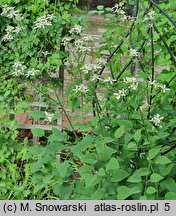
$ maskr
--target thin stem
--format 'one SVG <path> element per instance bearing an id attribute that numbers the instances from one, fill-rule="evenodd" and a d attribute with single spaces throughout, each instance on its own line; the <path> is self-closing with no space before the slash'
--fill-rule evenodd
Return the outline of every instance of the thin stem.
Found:
<path id="1" fill-rule="evenodd" d="M 154 71 L 155 73 L 155 69 L 154 56 L 154 48 L 153 33 L 153 29 L 151 26 L 151 32 L 150 30 L 151 36 L 151 51 L 152 65 L 152 75 L 151 80 L 153 84 L 155 77 Z M 153 85 L 151 85 L 151 89 L 150 94 L 149 103 L 148 114 L 147 118 L 149 119 L 150 115 L 152 100 L 153 99 L 152 95 L 153 89 Z"/>
<path id="2" fill-rule="evenodd" d="M 170 16 L 161 8 L 152 0 L 150 0 L 150 3 L 158 9 L 162 14 L 168 18 L 170 22 L 174 25 L 175 28 L 176 26 L 176 24 Z"/>

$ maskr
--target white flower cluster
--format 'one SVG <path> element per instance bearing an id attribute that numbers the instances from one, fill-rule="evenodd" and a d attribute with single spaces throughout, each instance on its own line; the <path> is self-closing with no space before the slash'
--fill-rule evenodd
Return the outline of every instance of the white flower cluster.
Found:
<path id="1" fill-rule="evenodd" d="M 33 28 L 38 29 L 43 28 L 43 29 L 47 26 L 52 26 L 52 25 L 51 21 L 56 17 L 51 14 L 47 14 L 47 15 L 42 16 L 37 19 L 34 23 L 35 23 L 35 27 Z"/>
<path id="2" fill-rule="evenodd" d="M 46 119 L 46 121 L 51 122 L 54 116 L 54 114 L 52 113 L 48 113 L 50 112 L 45 111 Z"/>
<path id="3" fill-rule="evenodd" d="M 165 118 L 163 117 L 158 114 L 157 114 L 151 118 L 150 122 L 151 122 L 156 126 L 158 127 L 159 125 L 160 127 L 161 121 Z"/>
<path id="4" fill-rule="evenodd" d="M 87 46 L 87 45 L 83 39 L 81 38 L 82 39 L 77 39 L 74 43 L 74 45 L 75 49 L 79 52 L 90 52 L 91 50 L 91 48 Z"/>
<path id="5" fill-rule="evenodd" d="M 23 18 L 17 9 L 16 11 L 15 8 L 16 7 L 12 7 L 6 4 L 2 6 L 2 11 L 1 16 L 3 16 L 9 18 L 14 18 L 19 21 L 23 19 Z"/>
<path id="6" fill-rule="evenodd" d="M 33 68 L 29 70 L 26 69 L 28 68 L 24 65 L 23 64 L 23 63 L 19 61 L 15 61 L 17 62 L 14 62 L 13 67 L 14 69 L 12 73 L 13 76 L 18 76 L 16 77 L 21 76 L 26 76 L 27 78 L 31 76 L 36 76 L 34 75 L 38 74 L 39 70 L 36 70 Z"/>
<path id="7" fill-rule="evenodd" d="M 39 70 L 35 70 L 33 67 L 32 69 L 28 70 L 26 74 L 27 79 L 28 77 L 37 75 L 39 72 Z"/>
<path id="8" fill-rule="evenodd" d="M 70 34 L 74 34 L 78 35 L 81 34 L 83 27 L 79 25 L 75 24 L 77 25 L 74 25 L 74 27 L 70 29 L 69 33 L 70 31 Z"/>
<path id="9" fill-rule="evenodd" d="M 91 81 L 94 81 L 101 80 L 100 76 L 96 74 L 94 74 L 91 79 Z"/>
<path id="10" fill-rule="evenodd" d="M 105 83 L 110 83 L 111 85 L 117 80 L 112 79 L 111 77 L 107 77 L 107 78 L 101 80 Z"/>
<path id="11" fill-rule="evenodd" d="M 17 61 L 13 63 L 15 64 L 13 66 L 14 70 L 12 74 L 12 75 L 16 76 L 20 76 L 25 74 L 25 70 L 28 68 L 24 65 L 23 64 L 22 62 Z"/>
<path id="12" fill-rule="evenodd" d="M 83 73 L 86 74 L 88 74 L 91 70 L 93 72 L 97 72 L 97 71 L 101 70 L 102 66 L 106 64 L 106 61 L 104 59 L 100 58 L 95 60 L 95 64 L 85 64 L 84 66 L 80 68 Z"/>
<path id="13" fill-rule="evenodd" d="M 167 88 L 166 84 L 163 85 L 159 83 L 155 80 L 151 81 L 151 80 L 148 81 L 149 85 L 150 85 L 154 88 L 160 88 L 163 93 L 167 93 L 165 92 L 170 90 L 171 89 Z"/>
<path id="14" fill-rule="evenodd" d="M 122 90 L 118 90 L 118 92 L 116 93 L 114 93 L 115 98 L 119 100 L 120 98 L 126 96 L 126 94 L 127 90 L 123 89 Z"/>
<path id="15" fill-rule="evenodd" d="M 73 89 L 73 91 L 75 91 L 76 93 L 80 93 L 79 92 L 84 94 L 89 91 L 88 90 L 87 86 L 83 85 L 85 84 L 82 84 L 74 86 L 77 88 Z"/>
<path id="16" fill-rule="evenodd" d="M 3 36 L 2 41 L 9 41 L 14 39 L 14 34 L 18 34 L 21 30 L 21 27 L 17 27 L 19 26 L 15 27 L 8 25 L 5 31 L 6 31 L 6 34 Z"/>
<path id="17" fill-rule="evenodd" d="M 62 40 L 62 45 L 66 46 L 67 45 L 72 41 L 70 40 L 74 40 L 73 39 L 72 37 L 65 36 Z"/>
<path id="18" fill-rule="evenodd" d="M 125 83 L 130 83 L 130 87 L 129 85 L 128 89 L 135 90 L 137 89 L 138 85 L 138 80 L 134 77 L 125 77 L 124 80 Z"/>
<path id="19" fill-rule="evenodd" d="M 156 15 L 155 11 L 152 11 L 148 12 L 148 13 L 144 19 L 143 18 L 143 22 L 147 22 L 153 20 Z"/>
<path id="20" fill-rule="evenodd" d="M 113 13 L 116 13 L 120 15 L 124 15 L 125 13 L 125 11 L 121 8 L 123 7 L 123 3 L 119 3 L 119 4 L 116 3 L 112 9 L 114 10 Z"/>
<path id="21" fill-rule="evenodd" d="M 139 53 L 134 49 L 132 48 L 130 48 L 130 55 L 136 57 L 137 57 Z"/>

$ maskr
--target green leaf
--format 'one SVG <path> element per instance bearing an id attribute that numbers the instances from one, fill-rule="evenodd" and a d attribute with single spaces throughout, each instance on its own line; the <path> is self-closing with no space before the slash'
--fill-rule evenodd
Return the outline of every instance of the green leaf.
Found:
<path id="1" fill-rule="evenodd" d="M 149 194 L 152 194 L 156 192 L 157 191 L 154 187 L 150 186 L 148 187 L 146 192 Z"/>
<path id="2" fill-rule="evenodd" d="M 61 177 L 64 178 L 66 177 L 67 170 L 69 166 L 69 162 L 68 161 L 64 161 L 62 164 L 61 162 L 57 168 L 58 171 Z"/>
<path id="3" fill-rule="evenodd" d="M 45 116 L 46 116 L 44 111 L 34 111 L 29 114 L 32 118 L 36 119 L 37 118 L 45 118 Z"/>
<path id="4" fill-rule="evenodd" d="M 149 159 L 153 159 L 157 154 L 158 156 L 159 151 L 160 153 L 161 146 L 156 146 L 158 147 L 155 147 L 150 150 L 149 149 L 148 157 Z"/>
<path id="5" fill-rule="evenodd" d="M 119 163 L 117 159 L 113 157 L 112 157 L 109 162 L 109 163 L 106 164 L 106 168 L 107 172 L 109 170 L 114 170 L 115 168 L 115 170 L 119 168 Z"/>
<path id="6" fill-rule="evenodd" d="M 103 10 L 104 8 L 104 6 L 102 5 L 98 5 L 97 8 L 97 10 Z"/>
<path id="7" fill-rule="evenodd" d="M 116 139 L 120 138 L 124 133 L 124 126 L 120 126 L 115 132 L 114 135 Z"/>
<path id="8" fill-rule="evenodd" d="M 31 130 L 34 137 L 43 137 L 45 133 L 43 129 L 39 128 L 34 128 Z"/>
<path id="9" fill-rule="evenodd" d="M 59 142 L 63 142 L 67 140 L 68 138 L 68 134 L 67 136 L 66 132 L 63 132 L 55 128 L 52 128 L 52 133 L 48 138 L 49 142 L 58 141 Z"/>
<path id="10" fill-rule="evenodd" d="M 163 179 L 164 178 L 160 175 L 156 173 L 153 173 L 150 178 L 150 181 L 154 183 L 156 183 Z"/>
<path id="11" fill-rule="evenodd" d="M 46 146 L 45 151 L 45 155 L 48 154 L 54 154 L 58 152 L 62 147 L 63 145 L 64 144 L 59 142 L 53 141 L 55 142 L 52 142 L 48 145 Z"/>
<path id="12" fill-rule="evenodd" d="M 127 198 L 131 195 L 131 189 L 125 186 L 121 186 L 117 188 L 117 199 L 119 200 L 123 200 Z"/>
<path id="13" fill-rule="evenodd" d="M 78 171 L 81 176 L 81 177 L 85 177 L 89 176 L 92 172 L 93 167 L 92 169 L 92 167 L 88 165 L 85 165 L 81 167 L 78 169 Z"/>
<path id="14" fill-rule="evenodd" d="M 101 161 L 105 161 L 110 159 L 112 155 L 112 154 L 117 152 L 118 151 L 114 149 L 101 142 L 96 142 L 96 149 L 99 157 Z"/>
<path id="15" fill-rule="evenodd" d="M 34 173 L 40 170 L 41 170 L 41 168 L 44 164 L 43 160 L 40 160 L 35 163 L 34 164 L 32 167 L 31 173 Z"/>
<path id="16" fill-rule="evenodd" d="M 134 175 L 130 176 L 127 180 L 128 182 L 137 183 L 142 181 L 141 177 L 137 175 Z"/>
<path id="17" fill-rule="evenodd" d="M 101 177 L 100 177 L 97 175 L 90 175 L 92 176 L 88 176 L 85 181 L 85 185 L 86 187 L 90 187 L 94 186 L 100 182 Z"/>
<path id="18" fill-rule="evenodd" d="M 166 200 L 176 200 L 176 193 L 174 192 L 168 192 L 167 194 L 166 192 L 165 199 Z"/>
<path id="19" fill-rule="evenodd" d="M 80 156 L 80 158 L 81 162 L 85 163 L 94 164 L 97 162 L 97 155 L 94 153 L 88 153 L 85 155 Z"/>
<path id="20" fill-rule="evenodd" d="M 141 188 L 138 186 L 134 186 L 136 187 L 131 188 L 131 194 L 136 194 L 141 192 Z"/>
<path id="21" fill-rule="evenodd" d="M 76 146 L 75 146 L 72 148 L 72 152 L 75 156 L 79 156 L 82 151 L 84 151 L 93 143 L 94 139 L 92 136 L 88 135 L 84 137 L 83 140 L 77 143 Z"/>
<path id="22" fill-rule="evenodd" d="M 124 170 L 120 169 L 116 169 L 118 170 L 114 170 L 110 173 L 112 173 L 112 182 L 119 182 L 123 180 L 129 176 L 129 173 Z"/>
<path id="23" fill-rule="evenodd" d="M 161 164 L 164 165 L 172 162 L 166 157 L 164 156 L 158 156 L 155 160 L 156 165 L 157 164 Z"/>
<path id="24" fill-rule="evenodd" d="M 135 175 L 143 176 L 147 176 L 150 172 L 148 168 L 142 167 L 144 168 L 141 168 L 135 171 L 134 174 Z"/>
<path id="25" fill-rule="evenodd" d="M 138 143 L 140 141 L 141 137 L 141 130 L 137 130 L 134 135 L 134 140 Z"/>

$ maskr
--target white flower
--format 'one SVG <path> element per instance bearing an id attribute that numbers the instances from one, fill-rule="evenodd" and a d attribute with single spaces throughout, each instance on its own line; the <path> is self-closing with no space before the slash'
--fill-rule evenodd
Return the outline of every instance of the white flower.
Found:
<path id="1" fill-rule="evenodd" d="M 112 13 L 116 13 L 121 15 L 125 14 L 125 11 L 122 10 L 123 3 L 118 3 L 120 4 L 115 4 L 115 5 L 112 9 L 115 11 Z"/>
<path id="2" fill-rule="evenodd" d="M 17 18 L 15 19 L 19 21 L 22 20 L 22 17 L 18 10 L 15 10 L 15 7 L 12 7 L 6 4 L 4 5 L 3 6 L 1 16 L 4 16 L 8 18 Z"/>
<path id="3" fill-rule="evenodd" d="M 160 84 L 155 80 L 151 81 L 153 80 L 149 80 L 148 83 L 155 88 L 160 87 Z"/>
<path id="4" fill-rule="evenodd" d="M 107 61 L 102 58 L 97 58 L 99 59 L 95 59 L 97 60 L 95 61 L 97 65 L 102 66 L 106 65 L 107 62 L 105 62 Z"/>
<path id="5" fill-rule="evenodd" d="M 118 93 L 114 93 L 115 98 L 119 100 L 120 98 L 126 96 L 126 92 L 128 92 L 124 89 L 120 90 L 118 90 Z"/>
<path id="6" fill-rule="evenodd" d="M 102 66 L 100 65 L 92 64 L 92 67 L 94 71 L 98 71 L 101 70 Z"/>
<path id="7" fill-rule="evenodd" d="M 130 55 L 133 56 L 137 57 L 138 55 L 138 53 L 135 49 L 131 48 L 130 49 Z"/>
<path id="8" fill-rule="evenodd" d="M 35 23 L 35 28 L 34 26 L 35 29 L 42 28 L 44 29 L 46 26 L 52 26 L 51 20 L 52 21 L 54 17 L 54 16 L 50 14 L 48 14 L 43 16 L 42 16 L 37 19 L 34 23 Z"/>
<path id="9" fill-rule="evenodd" d="M 20 27 L 16 27 L 16 28 L 12 26 L 8 25 L 5 31 L 6 31 L 6 33 L 2 39 L 2 41 L 8 41 L 14 39 L 14 34 L 12 33 L 14 33 L 18 34 L 21 30 L 21 28 Z"/>
<path id="10" fill-rule="evenodd" d="M 165 84 L 163 85 L 158 86 L 160 87 L 163 93 L 167 93 L 165 92 L 170 90 L 171 89 L 167 88 L 167 86 Z"/>
<path id="11" fill-rule="evenodd" d="M 69 33 L 70 31 L 70 34 L 81 34 L 82 30 L 82 26 L 78 25 L 74 25 L 74 27 L 70 29 Z"/>
<path id="12" fill-rule="evenodd" d="M 42 54 L 45 56 L 52 54 L 51 52 L 46 51 L 42 51 Z"/>
<path id="13" fill-rule="evenodd" d="M 133 83 L 138 82 L 136 78 L 134 77 L 125 77 L 124 80 L 125 83 Z"/>
<path id="14" fill-rule="evenodd" d="M 40 70 L 35 70 L 33 67 L 32 69 L 27 71 L 26 76 L 27 77 L 31 76 L 35 76 L 39 71 Z"/>
<path id="15" fill-rule="evenodd" d="M 154 19 L 155 15 L 156 15 L 155 12 L 156 11 L 150 11 L 148 14 L 148 16 L 150 20 Z"/>
<path id="16" fill-rule="evenodd" d="M 26 67 L 27 66 L 23 65 L 23 63 L 19 61 L 15 61 L 13 65 L 14 71 L 13 70 L 12 75 L 16 76 L 20 76 L 25 74 Z"/>
<path id="17" fill-rule="evenodd" d="M 91 64 L 85 64 L 84 66 L 79 69 L 84 73 L 87 74 L 89 74 L 87 73 L 93 69 Z"/>
<path id="18" fill-rule="evenodd" d="M 94 74 L 91 79 L 91 81 L 95 81 L 100 80 L 102 79 L 96 74 Z"/>
<path id="19" fill-rule="evenodd" d="M 71 37 L 65 36 L 62 40 L 62 45 L 66 46 L 67 45 L 68 45 L 73 38 Z"/>
<path id="20" fill-rule="evenodd" d="M 155 15 L 155 11 L 150 11 L 150 13 L 149 11 L 147 15 L 143 20 L 143 22 L 147 22 L 153 20 L 156 14 Z M 151 28 L 153 26 L 152 24 Z"/>
<path id="21" fill-rule="evenodd" d="M 75 91 L 76 93 L 80 92 L 81 93 L 85 93 L 89 90 L 88 89 L 84 84 L 79 84 L 81 85 L 77 85 L 75 86 L 76 88 L 72 90 Z"/>
<path id="22" fill-rule="evenodd" d="M 107 79 L 102 80 L 104 83 L 109 82 L 111 84 L 112 84 L 117 80 L 115 80 L 110 77 L 105 78 Z"/>
<path id="23" fill-rule="evenodd" d="M 155 126 L 159 126 L 161 123 L 162 119 L 164 119 L 164 117 L 163 117 L 158 114 L 157 114 L 151 118 L 150 122 L 152 122 Z"/>
<path id="24" fill-rule="evenodd" d="M 3 36 L 2 41 L 8 41 L 13 40 L 14 36 L 13 38 L 13 35 L 9 34 L 7 34 Z"/>
<path id="25" fill-rule="evenodd" d="M 48 113 L 50 112 L 45 111 L 46 119 L 48 122 L 51 122 L 54 116 L 54 114 L 52 113 Z"/>
<path id="26" fill-rule="evenodd" d="M 91 48 L 86 46 L 85 42 L 81 39 L 79 39 L 75 41 L 74 44 L 75 48 L 79 51 L 77 52 L 90 52 L 91 50 Z"/>
<path id="27" fill-rule="evenodd" d="M 137 81 L 136 83 L 132 83 L 128 88 L 132 90 L 136 90 L 138 86 L 138 85 Z"/>
<path id="28" fill-rule="evenodd" d="M 138 86 L 138 80 L 134 77 L 125 77 L 124 80 L 125 83 L 130 83 L 131 85 L 127 88 L 134 90 L 136 90 Z"/>
<path id="29" fill-rule="evenodd" d="M 93 40 L 92 36 L 84 36 L 86 37 L 82 37 L 82 40 L 86 42 L 88 42 L 93 41 Z"/>

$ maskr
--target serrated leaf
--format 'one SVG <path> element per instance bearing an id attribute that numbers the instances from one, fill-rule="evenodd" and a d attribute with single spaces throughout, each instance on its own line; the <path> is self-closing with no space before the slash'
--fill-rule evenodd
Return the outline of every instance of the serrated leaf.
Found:
<path id="1" fill-rule="evenodd" d="M 134 140 L 138 143 L 140 141 L 141 137 L 141 130 L 137 130 L 134 135 Z"/>
<path id="2" fill-rule="evenodd" d="M 164 165 L 172 162 L 166 157 L 164 156 L 158 156 L 155 160 L 156 165 L 157 164 L 161 164 Z"/>
<path id="3" fill-rule="evenodd" d="M 115 132 L 114 135 L 116 139 L 120 138 L 124 133 L 124 126 L 120 126 Z"/>
<path id="4" fill-rule="evenodd" d="M 39 128 L 35 128 L 31 129 L 31 130 L 34 137 L 43 137 L 45 133 L 43 129 Z"/>
<path id="5" fill-rule="evenodd" d="M 157 191 L 154 187 L 150 186 L 147 188 L 147 189 L 146 193 L 151 194 L 155 193 Z"/>
<path id="6" fill-rule="evenodd" d="M 156 173 L 153 173 L 150 178 L 150 181 L 154 183 L 156 183 L 163 179 L 164 178 L 160 175 Z"/>
<path id="7" fill-rule="evenodd" d="M 117 199 L 119 200 L 123 200 L 127 198 L 131 195 L 131 189 L 125 186 L 121 186 L 117 188 Z"/>
<path id="8" fill-rule="evenodd" d="M 161 147 L 162 146 L 159 146 L 155 147 L 150 150 L 149 149 L 148 157 L 149 159 L 153 159 L 156 155 L 157 156 L 160 151 Z"/>

